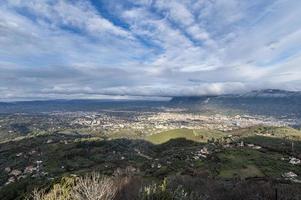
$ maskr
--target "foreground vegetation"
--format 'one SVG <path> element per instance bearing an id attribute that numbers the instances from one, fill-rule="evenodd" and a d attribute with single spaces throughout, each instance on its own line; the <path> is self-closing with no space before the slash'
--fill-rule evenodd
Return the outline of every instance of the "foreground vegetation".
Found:
<path id="1" fill-rule="evenodd" d="M 248 180 L 234 181 L 225 183 L 221 181 L 198 176 L 196 177 L 179 175 L 167 177 L 161 181 L 152 181 L 143 179 L 139 177 L 128 174 L 126 176 L 104 177 L 97 173 L 92 173 L 82 177 L 73 177 L 63 178 L 60 182 L 55 184 L 47 190 L 34 190 L 28 199 L 37 200 L 55 200 L 59 199 L 70 200 L 135 200 L 189 200 L 212 199 L 279 199 L 300 199 L 300 186 L 286 183 L 273 183 L 266 181 L 256 182 Z"/>
<path id="2" fill-rule="evenodd" d="M 0 147 L 0 200 L 21 199 L 50 200 L 57 199 L 145 199 L 275 199 L 275 195 L 282 199 L 300 199 L 301 184 L 300 186 L 301 164 L 291 164 L 292 158 L 301 159 L 301 148 L 300 131 L 289 128 L 259 127 L 247 128 L 230 132 L 219 132 L 209 133 L 203 130 L 178 129 L 153 135 L 147 138 L 148 141 L 136 139 L 105 139 L 80 135 L 60 134 L 45 134 L 2 143 Z M 86 192 L 90 195 L 97 195 L 88 198 Z M 87 185 L 95 185 L 88 188 Z"/>

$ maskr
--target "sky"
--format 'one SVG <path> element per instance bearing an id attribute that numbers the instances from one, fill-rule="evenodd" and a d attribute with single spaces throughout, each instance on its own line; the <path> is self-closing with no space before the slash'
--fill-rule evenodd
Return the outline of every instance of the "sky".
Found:
<path id="1" fill-rule="evenodd" d="M 128 0 L 2 0 L 0 6 L 0 100 L 80 98 L 115 98 L 192 96 L 237 93 L 270 88 L 296 91 L 301 89 L 301 1 L 295 0 Z"/>

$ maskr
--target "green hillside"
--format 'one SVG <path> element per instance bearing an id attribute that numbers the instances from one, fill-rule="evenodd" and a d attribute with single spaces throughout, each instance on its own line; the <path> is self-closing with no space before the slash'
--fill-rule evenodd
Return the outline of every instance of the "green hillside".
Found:
<path id="1" fill-rule="evenodd" d="M 284 182 L 283 175 L 290 172 L 295 173 L 297 177 L 286 181 L 288 186 L 294 188 L 300 180 L 301 164 L 292 165 L 290 161 L 292 156 L 301 159 L 301 141 L 294 141 L 294 146 L 292 150 L 290 140 L 280 138 L 255 135 L 253 131 L 263 128 L 253 128 L 248 137 L 234 137 L 227 148 L 224 140 L 212 141 L 208 143 L 200 142 L 209 138 L 219 138 L 231 133 L 225 132 L 200 130 L 176 129 L 149 136 L 147 139 L 156 145 L 146 141 L 130 139 L 105 139 L 80 135 L 56 134 L 47 134 L 1 143 L 0 148 L 0 200 L 24 199 L 35 187 L 47 189 L 65 177 L 83 176 L 88 173 L 96 171 L 102 175 L 111 177 L 128 175 L 139 178 L 144 181 L 152 180 L 157 181 L 168 179 L 177 179 L 178 175 L 182 176 L 177 184 L 186 186 L 187 190 L 207 194 L 210 190 L 191 188 L 190 179 L 195 178 L 201 182 L 202 187 L 206 182 L 210 188 L 215 187 L 217 191 L 220 185 L 230 180 L 236 183 L 254 178 L 259 178 L 269 184 L 279 180 Z M 259 189 L 258 182 L 250 182 L 255 191 Z M 247 145 L 251 143 L 262 147 L 258 149 Z M 246 145 L 240 146 L 242 139 Z M 264 128 L 265 131 L 275 129 Z M 209 181 L 218 181 L 213 184 Z M 289 129 L 276 129 L 284 131 Z M 268 187 L 273 191 L 273 187 Z M 171 184 L 175 182 L 171 180 Z"/>
<path id="2" fill-rule="evenodd" d="M 220 131 L 215 130 L 199 129 L 194 130 L 190 129 L 183 128 L 181 129 L 175 129 L 167 131 L 165 131 L 155 134 L 150 135 L 145 138 L 146 140 L 155 144 L 161 144 L 166 142 L 172 139 L 181 138 L 186 138 L 184 139 L 200 142 L 206 142 L 210 139 L 215 138 L 213 139 L 221 138 L 226 135 L 226 134 Z"/>
<path id="3" fill-rule="evenodd" d="M 164 143 L 170 140 L 171 139 L 182 138 L 186 138 L 186 139 L 195 141 L 199 138 L 194 135 L 193 130 L 187 129 L 173 129 L 175 130 L 171 130 L 162 132 L 156 134 L 152 134 L 152 135 L 146 137 L 146 140 L 151 142 L 155 144 L 159 144 Z"/>

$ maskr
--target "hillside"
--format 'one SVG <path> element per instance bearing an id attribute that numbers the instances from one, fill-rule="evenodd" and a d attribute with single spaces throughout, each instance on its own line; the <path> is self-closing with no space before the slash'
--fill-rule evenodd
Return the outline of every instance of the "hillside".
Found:
<path id="1" fill-rule="evenodd" d="M 226 133 L 218 133 L 224 137 L 213 137 L 205 143 L 199 138 L 206 138 L 209 134 L 203 130 L 195 132 L 187 129 L 177 129 L 150 136 L 148 139 L 158 145 L 142 140 L 121 139 L 105 140 L 95 137 L 77 135 L 55 134 L 49 134 L 25 138 L 0 144 L 0 196 L 2 200 L 21 199 L 28 195 L 35 188 L 47 188 L 51 185 L 60 181 L 64 177 L 81 176 L 94 171 L 106 176 L 116 176 L 116 173 L 123 176 L 138 177 L 144 182 L 150 179 L 159 182 L 165 179 L 171 180 L 179 176 L 188 178 L 185 182 L 177 182 L 188 190 L 192 189 L 187 181 L 193 181 L 195 176 L 206 184 L 211 184 L 212 190 L 205 191 L 194 188 L 195 192 L 199 192 L 203 195 L 213 195 L 212 191 L 219 188 L 226 180 L 232 180 L 234 185 L 236 180 L 246 181 L 254 190 L 257 184 L 273 184 L 269 187 L 273 192 L 273 187 L 281 188 L 284 183 L 287 189 L 293 191 L 298 185 L 301 169 L 301 164 L 291 164 L 292 156 L 301 159 L 301 144 L 299 136 L 300 132 L 294 129 L 265 127 L 255 127 L 248 129 L 238 130 Z M 295 173 L 297 177 L 289 178 L 284 178 L 284 175 L 289 172 Z M 294 138 L 294 149 L 291 148 L 291 141 L 288 137 Z M 172 182 L 168 182 L 168 187 L 172 187 Z M 261 182 L 257 183 L 257 177 Z M 270 135 L 266 133 L 275 133 Z"/>
<path id="2" fill-rule="evenodd" d="M 221 138 L 225 136 L 226 136 L 226 134 L 220 131 L 211 130 L 203 129 L 198 129 L 194 130 L 182 128 L 183 129 L 175 129 L 167 131 L 165 131 L 155 134 L 150 135 L 145 138 L 146 140 L 155 144 L 161 144 L 166 142 L 170 140 L 170 139 L 185 138 L 185 139 L 194 141 L 199 142 L 206 142 L 211 139 L 214 138 Z"/>

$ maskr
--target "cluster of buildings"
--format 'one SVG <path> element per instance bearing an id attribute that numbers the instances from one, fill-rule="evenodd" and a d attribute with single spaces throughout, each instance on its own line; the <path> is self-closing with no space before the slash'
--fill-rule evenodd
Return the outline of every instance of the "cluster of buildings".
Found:
<path id="1" fill-rule="evenodd" d="M 168 130 L 180 128 L 197 129 L 204 129 L 226 131 L 259 125 L 274 126 L 282 126 L 293 125 L 294 121 L 276 119 L 271 117 L 261 116 L 216 114 L 186 112 L 179 110 L 163 110 L 165 109 L 157 111 L 119 111 L 107 110 L 96 112 L 55 112 L 39 116 L 23 115 L 19 115 L 15 117 L 9 117 L 0 118 L 0 133 L 2 132 L 11 133 L 18 132 L 20 128 L 19 123 L 23 126 L 27 126 L 28 130 L 33 133 L 43 133 L 68 130 L 78 130 L 82 129 L 100 132 L 109 134 L 119 132 L 123 130 L 135 130 L 145 135 L 152 134 Z M 17 124 L 16 128 L 13 124 Z"/>
<path id="2" fill-rule="evenodd" d="M 21 179 L 22 179 L 26 178 L 30 176 L 33 177 L 45 176 L 49 173 L 43 171 L 42 169 L 43 167 L 43 161 L 41 160 L 37 160 L 31 165 L 26 166 L 24 169 L 14 169 L 10 167 L 6 167 L 4 170 L 6 174 L 7 172 L 8 177 L 7 182 L 4 184 L 7 185 L 13 183 Z M 17 153 L 16 156 L 19 159 L 23 159 L 26 157 L 33 155 L 38 154 L 35 150 L 32 150 L 25 155 L 23 152 Z"/>
<path id="3" fill-rule="evenodd" d="M 71 125 L 78 125 L 89 128 L 93 130 L 111 131 L 114 132 L 124 129 L 138 130 L 144 133 L 144 134 L 160 132 L 163 130 L 167 130 L 180 128 L 199 129 L 205 128 L 211 130 L 230 131 L 234 129 L 250 127 L 255 125 L 278 126 L 285 126 L 289 124 L 285 121 L 283 121 L 269 117 L 269 118 L 261 116 L 238 115 L 234 116 L 226 115 L 204 115 L 192 113 L 170 112 L 146 112 L 140 113 L 138 112 L 128 113 L 122 116 L 107 112 L 108 113 L 92 114 L 87 113 L 75 118 L 71 123 Z"/>

